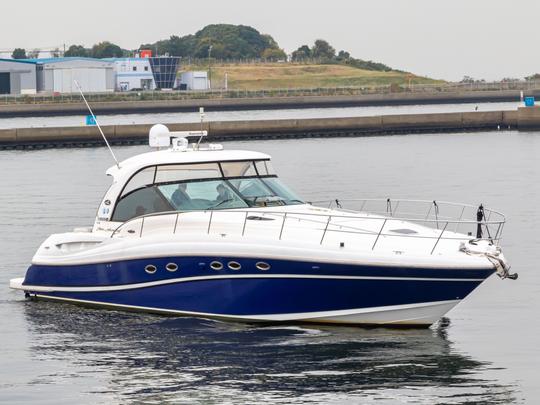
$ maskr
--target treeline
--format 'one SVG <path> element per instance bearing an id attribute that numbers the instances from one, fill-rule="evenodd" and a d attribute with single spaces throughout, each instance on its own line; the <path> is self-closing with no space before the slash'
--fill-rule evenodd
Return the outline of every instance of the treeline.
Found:
<path id="1" fill-rule="evenodd" d="M 182 37 L 172 36 L 168 39 L 158 41 L 154 43 L 141 44 L 140 49 L 150 49 L 159 55 L 168 54 L 172 56 L 200 58 L 212 57 L 219 59 L 244 59 L 248 58 L 287 59 L 285 51 L 279 47 L 277 43 L 270 35 L 263 34 L 251 27 L 242 25 L 214 24 L 207 26 L 193 35 L 187 35 Z"/>
<path id="2" fill-rule="evenodd" d="M 392 71 L 393 69 L 382 63 L 353 58 L 348 51 L 340 50 L 337 54 L 335 49 L 326 40 L 319 39 L 314 42 L 313 46 L 303 45 L 293 52 L 291 56 L 292 61 L 300 62 L 314 58 L 319 59 L 327 63 L 333 63 L 344 64 L 367 70 L 380 71 Z"/>
<path id="3" fill-rule="evenodd" d="M 342 50 L 338 52 L 326 41 L 322 39 L 316 40 L 313 46 L 303 45 L 294 51 L 289 57 L 270 34 L 261 34 L 258 30 L 244 25 L 214 24 L 205 27 L 194 34 L 183 36 L 175 36 L 152 43 L 141 44 L 138 50 L 126 50 L 115 44 L 107 41 L 101 42 L 89 48 L 79 45 L 71 45 L 63 55 L 67 57 L 83 57 L 104 58 L 133 56 L 139 49 L 151 49 L 155 55 L 166 55 L 198 59 L 205 58 L 210 58 L 226 60 L 231 59 L 261 59 L 274 61 L 289 60 L 300 62 L 316 59 L 324 63 L 331 63 L 344 64 L 363 69 L 379 71 L 391 71 L 390 67 L 385 64 L 353 58 L 349 52 Z M 24 49 L 16 49 L 12 56 L 16 59 L 23 59 L 28 57 Z M 59 57 L 60 51 L 56 50 L 51 55 Z M 29 57 L 37 57 L 36 54 Z"/>
<path id="4" fill-rule="evenodd" d="M 133 54 L 133 51 L 126 50 L 117 45 L 107 41 L 105 41 L 94 45 L 90 48 L 86 48 L 81 45 L 71 45 L 62 56 L 69 57 L 82 57 L 105 58 L 129 56 Z M 39 50 L 35 50 L 28 52 L 22 48 L 16 48 L 12 54 L 12 59 L 18 59 L 39 58 Z M 51 57 L 59 57 L 63 53 L 58 49 L 50 51 Z"/>

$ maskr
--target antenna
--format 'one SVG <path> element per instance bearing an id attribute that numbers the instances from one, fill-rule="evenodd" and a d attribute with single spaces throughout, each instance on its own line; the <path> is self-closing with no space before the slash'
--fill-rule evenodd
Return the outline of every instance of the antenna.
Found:
<path id="1" fill-rule="evenodd" d="M 204 134 L 203 127 L 203 123 L 205 115 L 204 111 L 204 107 L 200 107 L 199 109 L 200 121 L 201 135 L 196 145 L 196 149 L 198 150 L 199 149 L 199 145 L 205 135 Z"/>
<path id="2" fill-rule="evenodd" d="M 84 102 L 94 120 L 94 121 L 100 132 L 118 168 L 120 168 L 120 165 L 107 139 L 100 126 L 98 121 L 84 95 L 81 87 L 78 81 L 74 79 L 74 83 L 75 83 Z"/>

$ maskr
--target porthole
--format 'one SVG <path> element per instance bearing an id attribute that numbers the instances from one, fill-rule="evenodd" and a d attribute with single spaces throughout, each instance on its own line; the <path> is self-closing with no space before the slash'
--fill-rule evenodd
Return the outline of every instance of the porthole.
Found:
<path id="1" fill-rule="evenodd" d="M 257 269 L 261 270 L 262 271 L 267 271 L 269 270 L 271 266 L 268 263 L 264 262 L 257 262 L 256 265 Z"/>
<path id="2" fill-rule="evenodd" d="M 146 266 L 145 267 L 145 272 L 147 272 L 149 274 L 154 274 L 157 270 L 156 266 L 150 264 Z"/>
<path id="3" fill-rule="evenodd" d="M 231 261 L 229 262 L 228 263 L 228 268 L 232 270 L 240 270 L 241 268 L 241 264 L 235 261 Z"/>
<path id="4" fill-rule="evenodd" d="M 213 261 L 212 263 L 211 261 L 210 267 L 214 270 L 218 271 L 223 269 L 223 264 L 221 262 L 217 261 Z"/>
<path id="5" fill-rule="evenodd" d="M 178 270 L 178 265 L 175 263 L 171 263 L 173 262 L 166 264 L 166 269 L 170 272 L 174 272 Z"/>

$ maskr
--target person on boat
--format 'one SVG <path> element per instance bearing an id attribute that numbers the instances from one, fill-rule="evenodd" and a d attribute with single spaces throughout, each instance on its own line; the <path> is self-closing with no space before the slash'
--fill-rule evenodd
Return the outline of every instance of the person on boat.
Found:
<path id="1" fill-rule="evenodd" d="M 216 198 L 216 202 L 230 201 L 231 199 L 231 195 L 230 193 L 223 184 L 218 184 L 216 188 L 216 190 L 218 194 Z"/>
<path id="2" fill-rule="evenodd" d="M 186 183 L 179 183 L 177 188 L 172 195 L 172 200 L 175 205 L 177 209 L 188 209 L 192 205 L 191 198 L 186 191 L 187 185 Z"/>

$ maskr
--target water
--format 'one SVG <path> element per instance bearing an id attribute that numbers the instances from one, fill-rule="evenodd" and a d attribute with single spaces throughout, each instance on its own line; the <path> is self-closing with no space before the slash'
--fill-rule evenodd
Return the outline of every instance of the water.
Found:
<path id="1" fill-rule="evenodd" d="M 99 201 L 109 183 L 103 171 L 112 164 L 106 148 L 32 151 L 1 151 L 0 238 L 0 401 L 11 404 L 29 402 L 58 404 L 89 403 L 173 402 L 178 403 L 365 403 L 375 399 L 379 403 L 460 404 L 535 403 L 540 395 L 538 372 L 540 365 L 540 326 L 538 321 L 540 282 L 537 263 L 539 217 L 540 135 L 532 133 L 493 132 L 468 134 L 438 134 L 339 139 L 317 139 L 229 142 L 225 147 L 259 150 L 271 154 L 282 178 L 307 199 L 381 197 L 433 199 L 487 204 L 506 213 L 508 221 L 503 242 L 505 252 L 519 275 L 519 281 L 500 280 L 494 275 L 449 314 L 441 324 L 429 330 L 396 330 L 304 325 L 261 327 L 188 318 L 176 318 L 86 309 L 56 303 L 26 302 L 20 293 L 7 289 L 9 278 L 22 276 L 37 246 L 51 233 L 91 223 Z M 115 148 L 122 159 L 148 149 L 144 146 Z"/>
<path id="2" fill-rule="evenodd" d="M 477 106 L 479 111 L 515 110 L 523 103 L 517 102 L 508 102 L 472 103 L 395 106 L 373 106 L 351 107 L 292 109 L 233 111 L 212 111 L 206 112 L 206 120 L 213 121 L 258 120 L 285 119 L 318 118 L 348 117 L 399 114 L 407 114 L 475 111 Z M 188 123 L 200 121 L 199 113 L 195 108 L 193 112 L 134 114 L 99 115 L 98 119 L 101 125 L 117 125 L 167 123 Z M 5 118 L 0 119 L 0 129 L 15 128 L 80 126 L 85 124 L 85 116 L 75 116 L 41 117 L 37 116 L 27 117 Z"/>

